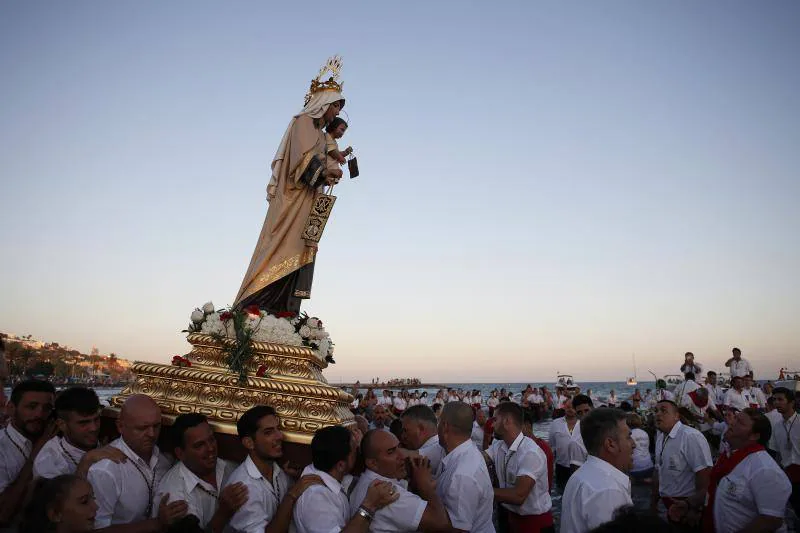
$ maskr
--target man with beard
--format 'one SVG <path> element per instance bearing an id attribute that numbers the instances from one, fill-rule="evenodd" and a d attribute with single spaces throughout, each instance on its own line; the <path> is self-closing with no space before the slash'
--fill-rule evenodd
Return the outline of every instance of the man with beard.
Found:
<path id="1" fill-rule="evenodd" d="M 9 524 L 21 507 L 28 487 L 33 477 L 33 465 L 36 458 L 49 439 L 55 434 L 55 424 L 46 424 L 53 408 L 55 388 L 48 382 L 31 380 L 20 383 L 13 390 L 7 408 L 10 418 L 8 425 L 0 432 L 0 524 Z"/>
<path id="2" fill-rule="evenodd" d="M 552 504 L 549 492 L 548 465 L 546 454 L 532 439 L 522 433 L 523 411 L 521 407 L 510 402 L 503 402 L 496 408 L 494 430 L 496 439 L 485 453 L 495 466 L 499 486 L 494 489 L 494 500 L 499 503 L 508 517 L 509 531 L 513 533 L 535 533 L 553 530 Z"/>
<path id="3" fill-rule="evenodd" d="M 707 490 L 712 462 L 710 448 L 706 438 L 697 430 L 681 423 L 678 406 L 671 401 L 663 400 L 656 405 L 655 422 L 657 429 L 655 453 L 656 461 L 651 503 L 653 510 L 658 510 L 663 519 L 691 528 L 697 526 L 701 518 Z"/>
<path id="4" fill-rule="evenodd" d="M 99 399 L 94 390 L 83 387 L 72 387 L 60 393 L 55 401 L 56 425 L 62 436 L 55 436 L 46 443 L 34 461 L 34 477 L 52 478 L 66 474 L 77 474 L 84 477 L 91 465 L 103 459 L 109 459 L 117 463 L 127 460 L 123 452 L 117 448 L 110 446 L 98 448 L 100 425 L 100 415 L 101 407 Z"/>
<path id="5" fill-rule="evenodd" d="M 161 531 L 186 514 L 187 506 L 185 501 L 176 501 L 168 504 L 166 495 L 158 502 L 154 502 L 156 488 L 170 465 L 156 445 L 161 429 L 161 410 L 149 396 L 137 394 L 127 398 L 121 409 L 117 424 L 120 437 L 109 444 L 123 452 L 127 460 L 118 464 L 106 458 L 90 467 L 87 478 L 93 488 L 98 509 L 95 520 L 95 528 L 107 533 L 148 533 Z M 152 518 L 153 508 L 157 508 L 156 517 Z"/>
<path id="6" fill-rule="evenodd" d="M 581 434 L 580 425 L 580 421 L 588 415 L 593 410 L 593 402 L 589 396 L 581 394 L 574 396 L 572 402 L 578 421 L 574 428 L 568 449 L 569 450 L 570 468 L 574 471 L 578 469 L 587 459 L 588 453 Z"/>
<path id="7" fill-rule="evenodd" d="M 174 453 L 178 461 L 161 480 L 154 501 L 159 502 L 166 494 L 169 502 L 184 500 L 188 507 L 187 516 L 181 520 L 194 522 L 200 527 L 216 533 L 220 533 L 233 515 L 247 500 L 248 494 L 247 488 L 242 482 L 230 484 L 221 490 L 221 486 L 225 478 L 233 469 L 233 465 L 218 458 L 216 438 L 205 416 L 197 413 L 188 413 L 177 416 L 171 428 L 174 445 Z"/>
<path id="8" fill-rule="evenodd" d="M 293 524 L 298 533 L 328 533 L 342 531 L 346 533 L 366 533 L 376 513 L 387 505 L 397 500 L 398 496 L 391 482 L 376 480 L 371 482 L 362 501 L 358 503 L 356 513 L 351 515 L 347 491 L 352 481 L 350 474 L 356 462 L 357 452 L 353 436 L 347 428 L 340 426 L 329 426 L 316 431 L 311 444 L 312 464 L 304 468 L 303 475 L 317 476 L 323 483 L 312 486 L 297 499 L 293 514 Z"/>
<path id="9" fill-rule="evenodd" d="M 424 405 L 417 405 L 406 410 L 402 417 L 402 443 L 408 450 L 416 450 L 420 456 L 424 456 L 429 460 L 432 473 L 435 479 L 438 474 L 442 459 L 446 453 L 439 443 L 437 431 L 438 420 L 432 409 Z"/>
<path id="10" fill-rule="evenodd" d="M 391 483 L 394 491 L 398 494 L 398 499 L 375 513 L 369 530 L 383 532 L 442 531 L 450 528 L 449 518 L 443 504 L 437 494 L 428 459 L 419 455 L 406 460 L 399 447 L 399 443 L 394 435 L 384 432 L 372 430 L 363 437 L 361 448 L 365 463 L 366 470 L 359 478 L 350 496 L 350 515 L 356 515 L 372 482 L 378 480 Z M 419 496 L 407 490 L 405 480 L 408 474 L 407 461 L 411 471 L 411 482 Z"/>
<path id="11" fill-rule="evenodd" d="M 390 406 L 380 405 L 380 404 L 373 407 L 373 420 L 370 429 L 378 429 L 386 431 L 389 431 L 389 427 L 392 417 L 389 411 Z"/>
<path id="12" fill-rule="evenodd" d="M 223 492 L 230 491 L 233 503 L 241 505 L 231 518 L 228 527 L 236 533 L 280 533 L 288 531 L 295 502 L 309 484 L 321 481 L 313 478 L 303 479 L 293 486 L 293 479 L 276 463 L 283 455 L 282 445 L 283 435 L 279 428 L 279 420 L 275 410 L 271 406 L 259 405 L 247 410 L 237 422 L 237 431 L 243 445 L 249 452 L 245 461 L 237 467 L 225 482 Z M 240 504 L 243 493 L 245 502 Z"/>

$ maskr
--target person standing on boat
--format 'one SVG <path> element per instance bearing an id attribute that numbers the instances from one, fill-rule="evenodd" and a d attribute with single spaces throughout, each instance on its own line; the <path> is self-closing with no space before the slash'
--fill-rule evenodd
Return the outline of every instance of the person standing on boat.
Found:
<path id="1" fill-rule="evenodd" d="M 741 350 L 738 348 L 732 348 L 732 357 L 726 361 L 725 366 L 730 368 L 730 372 L 731 378 L 738 376 L 743 377 L 748 374 L 752 377 L 753 375 L 753 370 L 749 361 L 741 357 Z"/>

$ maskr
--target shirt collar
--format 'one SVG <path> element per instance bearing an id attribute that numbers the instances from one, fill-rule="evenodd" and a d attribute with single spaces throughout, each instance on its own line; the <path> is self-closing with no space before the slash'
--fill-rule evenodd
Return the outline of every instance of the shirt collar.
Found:
<path id="1" fill-rule="evenodd" d="M 255 464 L 249 454 L 245 461 L 246 468 L 247 472 L 252 478 L 257 479 L 263 479 L 264 477 L 261 472 Z M 280 467 L 275 461 L 272 466 L 273 470 L 273 480 L 268 480 L 271 482 L 275 480 L 278 476 L 281 471 Z M 218 458 L 217 468 L 219 474 L 221 461 Z M 224 465 L 221 467 L 224 468 Z"/>
<path id="2" fill-rule="evenodd" d="M 512 444 L 509 448 L 510 453 L 511 452 L 516 452 L 525 438 L 524 434 L 521 431 L 519 434 L 512 443 Z"/>
<path id="3" fill-rule="evenodd" d="M 315 468 L 313 464 L 307 466 L 302 474 L 313 474 L 319 476 L 328 489 L 335 494 L 344 491 L 343 485 L 328 473 Z"/>
<path id="4" fill-rule="evenodd" d="M 18 431 L 10 421 L 6 426 L 6 431 L 8 432 L 8 436 L 16 443 L 21 446 L 29 448 L 33 447 L 32 446 L 32 442 Z"/>
<path id="5" fill-rule="evenodd" d="M 198 484 L 204 488 L 211 491 L 217 491 L 218 487 L 213 486 L 207 482 L 201 479 L 182 462 L 179 462 L 179 467 L 187 494 L 191 493 Z M 221 460 L 217 459 L 216 470 L 216 477 L 217 485 L 221 485 L 222 477 L 224 473 L 224 464 Z"/>
<path id="6" fill-rule="evenodd" d="M 79 448 L 73 445 L 64 437 L 60 437 L 61 444 L 67 452 L 72 455 L 79 457 L 83 457 L 86 453 L 86 451 Z"/>
<path id="7" fill-rule="evenodd" d="M 677 436 L 683 426 L 683 424 L 679 420 L 673 427 L 669 433 L 668 437 L 671 438 L 677 438 Z"/>
<path id="8" fill-rule="evenodd" d="M 139 463 L 146 464 L 150 469 L 154 471 L 158 463 L 160 452 L 157 445 L 154 446 L 152 454 L 149 463 L 145 461 L 128 446 L 123 437 L 117 438 L 117 447 L 130 459 Z"/>
<path id="9" fill-rule="evenodd" d="M 626 487 L 630 490 L 630 477 L 606 461 L 595 456 L 589 455 L 584 466 L 590 466 L 607 474 Z"/>

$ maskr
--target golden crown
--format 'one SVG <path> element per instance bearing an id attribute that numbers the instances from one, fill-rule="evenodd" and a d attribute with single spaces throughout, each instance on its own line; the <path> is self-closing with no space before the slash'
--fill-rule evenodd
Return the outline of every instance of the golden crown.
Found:
<path id="1" fill-rule="evenodd" d="M 342 60 L 340 56 L 333 56 L 327 60 L 320 70 L 316 78 L 312 79 L 309 91 L 305 96 L 304 107 L 308 104 L 314 94 L 324 91 L 331 91 L 342 92 L 343 82 L 339 81 L 342 65 Z M 328 71 L 332 74 L 327 80 L 323 81 L 323 77 Z"/>

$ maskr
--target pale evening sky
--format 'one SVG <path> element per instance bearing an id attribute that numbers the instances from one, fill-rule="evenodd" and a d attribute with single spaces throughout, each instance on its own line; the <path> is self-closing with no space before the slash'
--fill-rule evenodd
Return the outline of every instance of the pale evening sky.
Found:
<path id="1" fill-rule="evenodd" d="M 92 346 L 131 359 L 165 362 L 189 348 L 181 332 L 192 309 L 210 299 L 219 307 L 233 302 L 265 216 L 269 163 L 291 115 L 299 110 L 309 81 L 329 55 L 342 54 L 350 130 L 342 142 L 356 148 L 362 177 L 337 187 L 338 200 L 318 255 L 312 300 L 303 308 L 324 320 L 336 343 L 338 364 L 325 371 L 329 381 L 414 376 L 437 381 L 551 381 L 558 369 L 582 380 L 623 380 L 629 373 L 634 352 L 640 372 L 675 373 L 687 349 L 708 367 L 720 369 L 732 346 L 740 346 L 760 378 L 774 378 L 781 365 L 800 366 L 800 31 L 800 3 L 795 1 L 547 2 L 329 2 L 95 1 L 15 1 L 0 5 L 0 175 L 4 191 L 0 222 L 0 331 L 31 335 L 88 351 Z"/>

